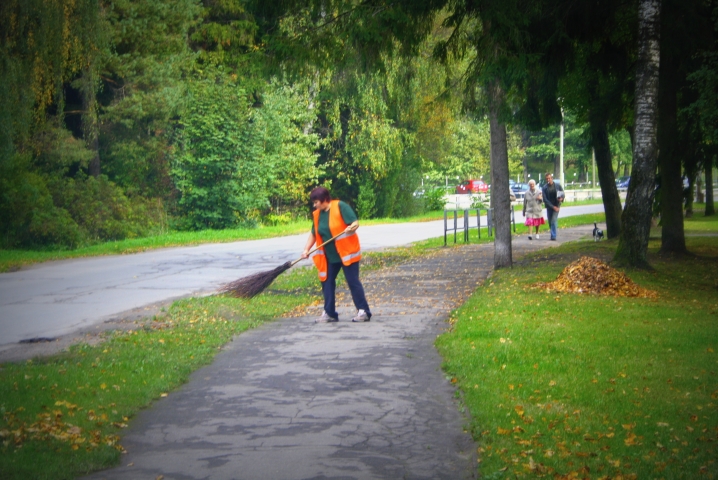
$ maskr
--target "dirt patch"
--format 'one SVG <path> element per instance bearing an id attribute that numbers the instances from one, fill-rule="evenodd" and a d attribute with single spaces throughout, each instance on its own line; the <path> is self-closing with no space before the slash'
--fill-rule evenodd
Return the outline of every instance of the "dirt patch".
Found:
<path id="1" fill-rule="evenodd" d="M 608 296 L 650 298 L 657 298 L 656 292 L 638 286 L 622 272 L 593 257 L 583 256 L 568 265 L 553 282 L 534 284 L 536 288 L 560 292 L 589 294 Z"/>

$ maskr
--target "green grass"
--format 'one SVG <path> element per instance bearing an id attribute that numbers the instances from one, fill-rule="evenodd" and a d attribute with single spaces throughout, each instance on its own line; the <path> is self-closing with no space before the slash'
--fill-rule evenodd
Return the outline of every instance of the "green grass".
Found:
<path id="1" fill-rule="evenodd" d="M 555 277 L 566 262 L 561 255 L 576 255 L 585 250 L 608 256 L 615 247 L 613 242 L 569 244 L 495 275 L 454 317 L 459 319 L 452 334 L 438 340 L 449 371 L 457 380 L 474 417 L 473 431 L 482 448 L 482 472 L 495 473 L 508 465 L 513 470 L 533 462 L 558 471 L 562 465 L 577 471 L 583 466 L 567 464 L 582 458 L 592 462 L 591 476 L 606 462 L 621 461 L 616 471 L 643 473 L 634 452 L 622 453 L 610 442 L 626 439 L 625 423 L 642 443 L 639 455 L 663 458 L 668 479 L 675 463 L 692 456 L 714 470 L 715 449 L 701 439 L 716 438 L 716 357 L 708 349 L 718 349 L 715 323 L 718 306 L 713 264 L 704 256 L 717 256 L 715 239 L 709 237 L 691 238 L 691 248 L 705 257 L 660 266 L 655 273 L 631 273 L 644 285 L 663 292 L 660 301 L 588 298 L 546 294 L 527 287 L 532 282 Z M 220 296 L 178 301 L 147 325 L 132 332 L 110 332 L 99 346 L 77 345 L 69 351 L 50 358 L 0 365 L 0 471 L 3 479 L 65 479 L 114 465 L 120 460 L 122 428 L 135 413 L 188 380 L 189 374 L 207 363 L 236 334 L 321 300 L 315 270 L 301 267 L 281 275 L 265 293 L 249 301 Z M 443 245 L 443 237 L 420 242 L 413 246 L 366 254 L 362 268 L 367 271 L 402 262 Z M 603 217 L 599 214 L 560 218 L 561 227 L 602 221 Z M 656 438 L 666 450 L 644 450 L 654 440 L 647 429 L 659 421 L 670 426 L 655 428 L 662 436 Z M 568 425 L 576 431 L 604 434 L 594 442 L 564 429 Z M 564 438 L 574 438 L 586 448 L 554 439 L 560 424 Z M 497 434 L 498 429 L 518 426 L 530 433 Z M 602 457 L 563 457 L 568 449 L 583 454 L 600 453 Z M 537 441 L 543 445 L 514 445 L 516 441 Z M 524 408 L 523 420 L 515 411 L 517 404 Z M 547 449 L 555 453 L 549 457 L 542 456 Z M 490 241 L 483 231 L 481 242 Z M 555 467 L 550 460 L 564 462 Z M 583 373 L 577 380 L 574 369 Z M 474 231 L 470 241 L 478 242 Z"/>
<path id="2" fill-rule="evenodd" d="M 704 212 L 705 204 L 694 204 L 694 213 L 692 218 L 686 220 L 684 227 L 686 234 L 699 233 L 712 233 L 717 234 L 715 227 L 715 216 L 705 217 Z"/>
<path id="3" fill-rule="evenodd" d="M 261 239 L 309 232 L 311 220 L 303 220 L 275 226 L 262 226 L 252 229 L 247 228 L 219 230 L 206 230 L 194 232 L 172 232 L 161 235 L 117 241 L 105 242 L 99 244 L 73 249 L 21 250 L 0 249 L 0 273 L 15 270 L 23 266 L 46 261 L 95 256 L 136 253 L 152 249 L 210 243 L 218 243 Z M 391 223 L 428 221 L 443 218 L 443 212 L 438 211 L 401 219 L 378 219 L 361 221 L 362 225 L 369 225 Z"/>
<path id="4" fill-rule="evenodd" d="M 650 241 L 651 261 L 656 271 L 628 271 L 628 275 L 640 285 L 659 292 L 658 299 L 620 298 L 553 293 L 531 287 L 537 282 L 553 280 L 569 262 L 583 254 L 610 260 L 617 243 L 575 242 L 528 257 L 510 269 L 500 270 L 453 314 L 454 328 L 436 341 L 447 373 L 458 386 L 472 419 L 470 428 L 479 445 L 480 471 L 485 478 L 532 478 L 542 476 L 564 478 L 715 478 L 718 466 L 718 283 L 714 277 L 718 262 L 718 239 L 709 237 L 687 238 L 689 249 L 701 255 L 677 260 L 658 258 L 659 240 Z M 718 231 L 718 218 L 687 220 L 685 230 Z"/>
<path id="5" fill-rule="evenodd" d="M 314 268 L 295 268 L 281 275 L 266 292 L 250 300 L 219 296 L 180 300 L 143 327 L 132 331 L 108 332 L 100 345 L 79 344 L 59 355 L 25 362 L 0 364 L 0 479 L 68 479 L 117 464 L 122 450 L 120 436 L 129 419 L 138 411 L 164 395 L 169 394 L 188 379 L 190 373 L 211 362 L 222 346 L 243 331 L 320 301 L 320 289 Z M 432 245 L 428 245 L 364 254 L 363 271 L 370 271 L 403 261 Z"/>

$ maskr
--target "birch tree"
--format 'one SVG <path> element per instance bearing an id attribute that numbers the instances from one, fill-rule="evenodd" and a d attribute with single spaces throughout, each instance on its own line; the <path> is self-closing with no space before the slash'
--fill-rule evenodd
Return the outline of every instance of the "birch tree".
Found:
<path id="1" fill-rule="evenodd" d="M 658 88 L 660 57 L 660 0 L 640 0 L 638 19 L 639 24 L 638 37 L 638 60 L 636 74 L 635 107 L 635 120 L 632 175 L 622 220 L 622 227 L 617 250 L 614 258 L 616 262 L 642 268 L 648 267 L 647 253 L 652 213 L 657 158 Z"/>

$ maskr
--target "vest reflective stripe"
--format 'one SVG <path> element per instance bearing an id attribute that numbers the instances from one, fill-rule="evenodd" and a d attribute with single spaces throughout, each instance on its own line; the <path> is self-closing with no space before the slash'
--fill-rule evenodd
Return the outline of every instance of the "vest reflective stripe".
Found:
<path id="1" fill-rule="evenodd" d="M 361 258 L 361 251 L 348 255 L 341 258 L 343 263 L 346 265 L 351 264 L 353 259 L 358 257 Z"/>
<path id="2" fill-rule="evenodd" d="M 320 249 L 311 255 L 312 260 L 317 268 L 320 280 L 320 281 L 324 282 L 327 278 L 327 261 L 323 249 Z"/>
<path id="3" fill-rule="evenodd" d="M 354 233 L 343 235 L 335 240 L 335 245 L 343 265 L 348 266 L 361 260 L 361 250 L 358 236 Z M 341 215 L 338 200 L 332 200 L 330 205 L 329 216 L 329 227 L 333 237 L 345 230 L 348 226 L 344 221 Z M 325 281 L 327 277 L 327 260 L 325 255 L 323 249 L 319 249 L 313 257 L 314 263 L 318 270 L 320 280 Z M 317 244 L 324 243 L 318 232 L 319 210 L 313 211 L 314 221 L 314 230 Z"/>

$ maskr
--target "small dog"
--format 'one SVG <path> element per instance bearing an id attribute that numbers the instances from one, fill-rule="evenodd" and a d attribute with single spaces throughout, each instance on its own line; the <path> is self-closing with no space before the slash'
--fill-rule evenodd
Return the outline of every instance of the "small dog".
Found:
<path id="1" fill-rule="evenodd" d="M 595 242 L 599 241 L 603 238 L 604 234 L 602 230 L 598 228 L 596 223 L 594 223 L 593 236 Z"/>

